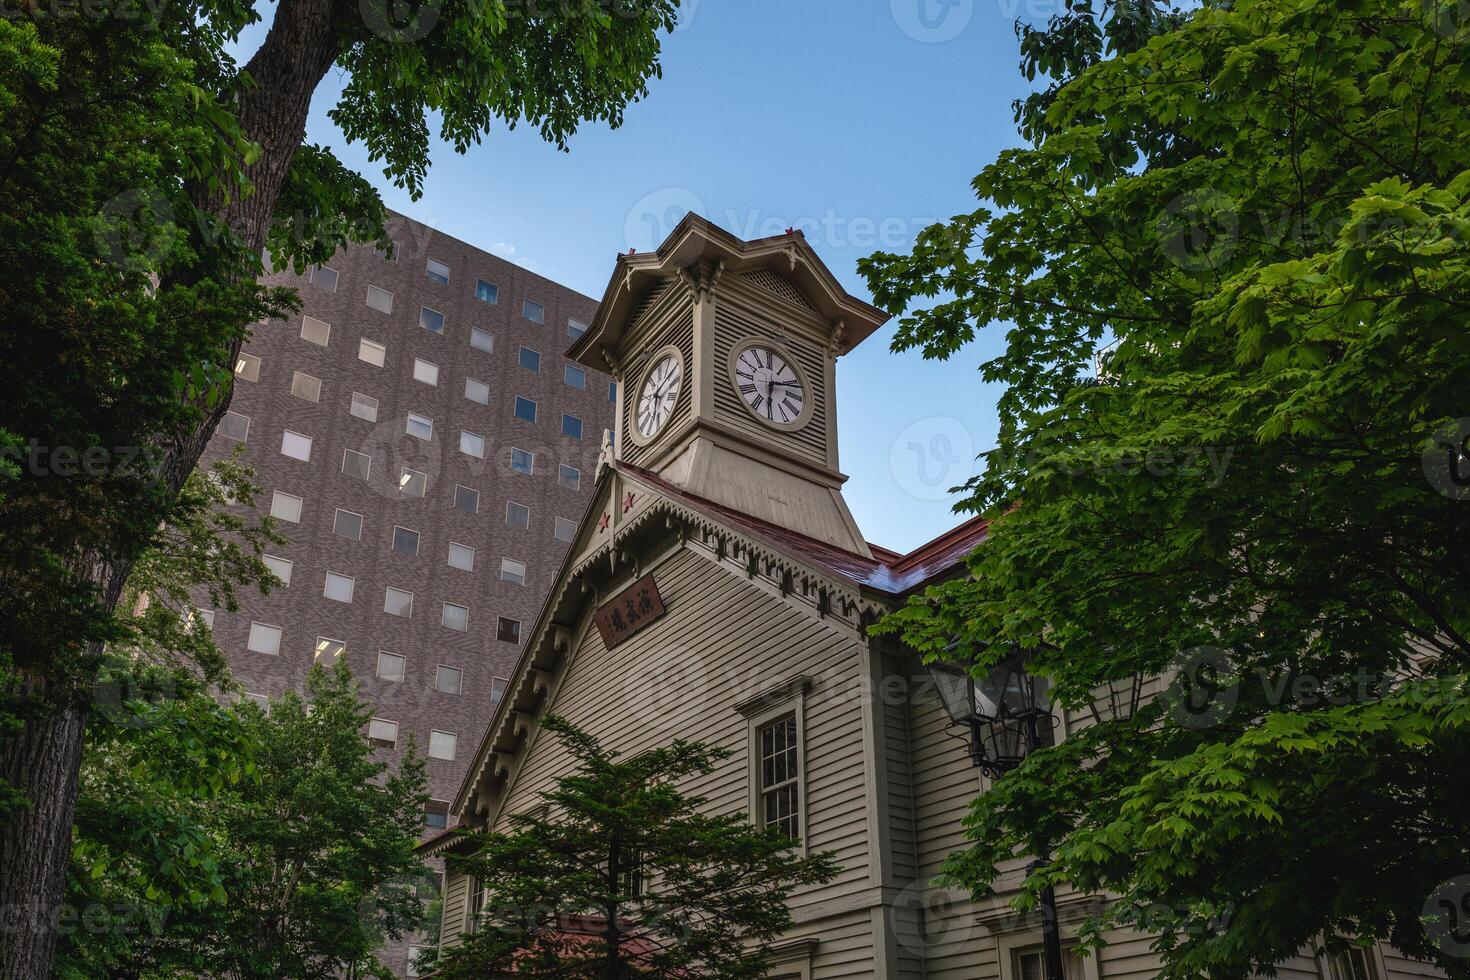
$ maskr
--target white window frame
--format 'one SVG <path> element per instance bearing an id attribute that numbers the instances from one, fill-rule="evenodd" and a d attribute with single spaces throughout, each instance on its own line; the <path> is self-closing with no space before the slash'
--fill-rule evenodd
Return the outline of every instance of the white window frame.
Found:
<path id="1" fill-rule="evenodd" d="M 353 604 L 355 597 L 355 576 L 350 576 L 335 571 L 327 570 L 324 575 L 323 597 L 330 600 L 347 604 Z M 339 580 L 345 580 L 348 584 L 348 597 L 344 600 L 329 594 L 328 588 L 334 577 Z"/>
<path id="2" fill-rule="evenodd" d="M 350 402 L 349 414 L 353 417 L 372 423 L 377 423 L 380 404 L 378 399 L 360 392 L 354 391 Z M 371 415 L 363 414 L 369 409 L 368 402 L 371 402 Z M 364 410 L 359 412 L 359 405 Z"/>
<path id="3" fill-rule="evenodd" d="M 365 301 L 365 305 L 374 310 L 388 315 L 392 315 L 394 300 L 394 293 L 374 284 L 369 284 L 367 290 Z M 379 305 L 374 305 L 373 299 L 375 295 L 387 297 L 386 309 Z"/>
<path id="4" fill-rule="evenodd" d="M 579 468 L 565 464 L 559 464 L 558 473 L 558 485 L 563 488 L 575 491 L 580 491 L 581 487 L 582 472 Z M 576 474 L 574 480 L 570 484 L 563 479 L 566 471 L 569 470 Z"/>
<path id="5" fill-rule="evenodd" d="M 274 575 L 282 581 L 282 587 L 289 588 L 291 582 L 294 565 L 294 561 L 275 555 L 266 554 L 262 556 L 264 562 Z M 284 565 L 284 575 L 271 563 L 275 561 Z"/>
<path id="6" fill-rule="evenodd" d="M 413 609 L 415 598 L 415 594 L 410 591 L 390 586 L 385 586 L 385 596 L 382 608 L 383 614 L 398 618 L 411 619 L 413 614 Z M 391 592 L 408 596 L 408 607 L 406 616 L 388 611 L 388 594 Z"/>
<path id="7" fill-rule="evenodd" d="M 317 636 L 313 651 L 313 663 L 322 663 L 324 668 L 335 667 L 336 660 L 347 656 L 347 642 L 340 639 L 322 636 Z M 341 649 L 330 665 L 322 662 L 323 648 L 325 644 L 341 644 Z"/>
<path id="8" fill-rule="evenodd" d="M 447 731 L 431 729 L 426 750 L 426 757 L 442 761 L 453 762 L 457 757 L 457 733 Z M 451 741 L 451 754 L 446 756 L 434 753 L 434 739 L 436 735 L 448 737 Z"/>
<path id="9" fill-rule="evenodd" d="M 471 431 L 461 429 L 458 449 L 460 453 L 478 459 L 485 459 L 486 438 L 482 435 Z"/>
<path id="10" fill-rule="evenodd" d="M 497 580 L 522 587 L 527 586 L 529 571 L 527 563 L 519 559 L 503 556 Z M 506 577 L 506 565 L 507 561 L 520 566 L 519 581 Z"/>
<path id="11" fill-rule="evenodd" d="M 358 452 L 354 450 L 344 449 L 341 471 L 344 475 L 348 475 L 358 479 L 369 480 L 371 476 L 372 458 L 370 455 Z M 349 455 L 359 457 L 367 460 L 366 472 L 359 477 L 356 473 L 349 472 L 347 468 L 347 462 Z"/>
<path id="12" fill-rule="evenodd" d="M 236 377 L 249 382 L 258 382 L 261 360 L 258 356 L 241 351 L 238 355 L 234 373 Z"/>
<path id="13" fill-rule="evenodd" d="M 447 563 L 449 567 L 468 572 L 473 572 L 475 567 L 477 551 L 474 547 L 458 542 L 450 541 L 447 555 Z M 453 560 L 457 548 L 469 553 L 469 567 L 457 564 Z"/>
<path id="14" fill-rule="evenodd" d="M 417 557 L 421 546 L 422 538 L 420 531 L 406 526 L 394 525 L 393 534 L 390 540 L 390 550 L 395 554 L 408 557 Z M 399 550 L 396 546 L 399 531 L 405 531 L 414 535 L 414 551 L 410 554 Z"/>
<path id="15" fill-rule="evenodd" d="M 237 439 L 235 436 L 223 430 L 223 425 L 217 426 L 216 430 L 222 438 L 235 442 L 244 443 L 248 442 L 249 433 L 252 423 L 251 417 L 238 412 L 230 411 L 226 411 L 224 418 L 234 417 L 245 420 L 245 430 L 244 435 Z"/>
<path id="16" fill-rule="evenodd" d="M 472 403 L 484 406 L 488 406 L 490 401 L 491 391 L 488 383 L 472 378 L 466 377 L 465 382 L 464 396 L 466 400 L 470 400 Z M 477 386 L 483 389 L 484 397 L 482 400 L 471 395 L 471 386 Z"/>
<path id="17" fill-rule="evenodd" d="M 297 461 L 310 462 L 314 441 L 311 435 L 286 428 L 283 432 L 280 447 L 280 454 Z M 293 435 L 298 440 L 305 440 L 305 456 L 300 456 L 287 452 L 287 443 Z"/>
<path id="18" fill-rule="evenodd" d="M 814 685 L 810 675 L 799 674 L 775 685 L 735 706 L 734 710 L 746 719 L 748 785 L 747 812 L 755 826 L 765 827 L 763 799 L 765 789 L 761 782 L 760 732 L 765 726 L 789 715 L 794 715 L 797 741 L 797 815 L 799 839 L 798 853 L 805 855 L 811 834 L 808 800 L 809 757 L 805 710 L 806 696 Z"/>
<path id="19" fill-rule="evenodd" d="M 325 348 L 329 346 L 331 329 L 331 324 L 305 314 L 302 319 L 300 338 L 307 343 Z M 320 341 L 313 339 L 307 335 L 309 325 L 321 326 L 324 339 Z"/>
<path id="20" fill-rule="evenodd" d="M 269 511 L 270 516 L 288 523 L 299 524 L 304 510 L 304 498 L 278 490 L 274 490 Z M 294 501 L 296 514 L 294 519 L 277 514 L 277 504 Z"/>
<path id="21" fill-rule="evenodd" d="M 441 603 L 441 627 L 455 632 L 468 633 L 470 630 L 470 607 L 461 605 L 462 604 L 445 601 Z M 446 621 L 448 610 L 451 608 L 463 610 L 464 614 L 464 628 L 460 629 L 449 625 Z"/>
<path id="22" fill-rule="evenodd" d="M 506 500 L 505 520 L 506 526 L 521 530 L 529 530 L 531 519 L 531 510 L 530 506 L 517 501 Z M 512 507 L 519 507 L 525 511 L 525 525 L 513 523 L 510 518 Z"/>
<path id="23" fill-rule="evenodd" d="M 565 543 L 572 543 L 575 539 L 578 525 L 575 520 L 558 516 L 554 518 L 553 533 L 554 540 Z M 567 536 L 563 537 L 560 532 L 563 527 L 567 527 L 569 530 Z"/>
<path id="24" fill-rule="evenodd" d="M 343 508 L 335 508 L 334 514 L 333 531 L 334 536 L 341 537 L 347 540 L 361 541 L 362 536 L 362 532 L 365 526 L 365 516 L 359 513 L 350 511 Z M 344 514 L 356 518 L 358 522 L 358 534 L 354 537 L 350 537 L 337 533 L 337 523 L 339 516 Z"/>
<path id="25" fill-rule="evenodd" d="M 452 508 L 460 512 L 476 516 L 480 513 L 481 498 L 481 494 L 478 489 L 462 485 L 456 485 L 455 493 L 451 503 Z M 474 510 L 468 511 L 457 507 L 460 489 L 474 495 L 474 501 L 475 505 Z"/>
<path id="26" fill-rule="evenodd" d="M 247 635 L 247 642 L 246 647 L 249 652 L 267 656 L 279 656 L 281 643 L 284 637 L 284 626 L 252 620 Z M 257 627 L 275 631 L 275 648 L 274 652 L 257 649 L 251 645 Z"/>
<path id="27" fill-rule="evenodd" d="M 470 346 L 475 350 L 482 353 L 490 354 L 494 354 L 494 333 L 479 327 L 474 327 L 471 329 L 470 342 Z M 488 347 L 480 347 L 475 344 L 475 341 L 480 335 L 488 339 Z"/>
<path id="28" fill-rule="evenodd" d="M 425 274 L 426 278 L 439 285 L 449 285 L 451 280 L 451 272 L 450 267 L 447 263 L 430 257 L 426 257 Z"/>
<path id="29" fill-rule="evenodd" d="M 535 452 L 522 449 L 518 447 L 511 447 L 510 464 L 511 472 L 522 475 L 529 476 L 534 475 L 536 454 Z M 530 461 L 529 466 L 526 470 L 520 470 L 515 468 L 515 453 L 522 453 L 528 457 Z"/>
<path id="30" fill-rule="evenodd" d="M 408 412 L 405 421 L 405 434 L 424 441 L 433 441 L 434 419 L 415 412 Z M 414 431 L 412 427 L 417 422 L 421 427 L 427 425 L 428 433 L 424 435 Z"/>
<path id="31" fill-rule="evenodd" d="M 421 311 L 419 321 L 420 328 L 433 335 L 440 336 L 447 332 L 447 315 L 440 311 L 426 306 L 421 306 Z M 424 322 L 424 313 L 430 313 L 437 314 L 440 319 L 440 329 L 437 331 L 429 328 Z"/>
<path id="32" fill-rule="evenodd" d="M 452 696 L 461 696 L 464 692 L 464 669 L 456 666 L 441 663 L 436 665 L 435 688 L 435 693 L 441 693 Z M 457 690 L 452 692 L 443 690 L 440 686 L 440 675 L 442 671 L 454 671 L 458 676 Z"/>
<path id="33" fill-rule="evenodd" d="M 407 673 L 406 664 L 406 656 L 380 649 L 375 666 L 375 677 L 389 683 L 401 683 L 405 681 Z M 397 659 L 400 673 L 396 679 L 381 674 L 384 657 Z"/>
<path id="34" fill-rule="evenodd" d="M 434 387 L 438 387 L 440 370 L 437 364 L 421 358 L 414 358 L 413 375 L 414 380 Z"/>
<path id="35" fill-rule="evenodd" d="M 427 497 L 428 485 L 427 474 L 421 471 L 417 471 L 407 467 L 401 467 L 398 482 L 398 489 L 409 496 L 421 499 Z M 424 492 L 421 494 L 412 493 L 405 489 L 404 473 L 411 474 L 415 477 L 423 477 Z"/>
<path id="36" fill-rule="evenodd" d="M 1038 929 L 999 935 L 997 942 L 1001 980 L 1020 980 L 1017 962 L 1019 954 L 1034 952 L 1043 945 L 1043 935 Z M 1069 951 L 1080 961 L 1082 969 L 1082 980 L 1100 980 L 1097 955 L 1083 956 L 1076 953 L 1077 942 L 1074 928 L 1062 923 L 1059 927 L 1064 954 Z"/>
<path id="37" fill-rule="evenodd" d="M 361 337 L 359 345 L 358 359 L 375 367 L 383 367 L 386 361 L 387 348 L 386 344 Z M 374 356 L 363 356 L 368 353 Z"/>
<path id="38" fill-rule="evenodd" d="M 374 717 L 370 719 L 368 729 L 368 738 L 383 742 L 388 742 L 388 739 L 372 735 L 372 724 L 375 722 L 393 726 L 393 731 L 394 737 L 391 742 L 389 747 L 396 749 L 398 742 L 398 737 L 401 730 L 399 723 L 393 720 Z M 382 746 L 375 745 L 372 747 L 377 748 Z"/>
<path id="39" fill-rule="evenodd" d="M 313 266 L 309 273 L 309 282 L 315 287 L 330 293 L 336 293 L 339 280 L 339 271 L 328 266 L 320 265 L 318 266 Z M 317 281 L 317 275 L 322 272 L 327 272 L 331 273 L 331 287 L 327 288 Z"/>
<path id="40" fill-rule="evenodd" d="M 320 403 L 322 384 L 321 379 L 296 369 L 293 373 L 290 394 L 294 397 L 313 403 Z M 308 388 L 314 383 L 314 398 L 297 391 L 299 382 L 306 382 Z"/>

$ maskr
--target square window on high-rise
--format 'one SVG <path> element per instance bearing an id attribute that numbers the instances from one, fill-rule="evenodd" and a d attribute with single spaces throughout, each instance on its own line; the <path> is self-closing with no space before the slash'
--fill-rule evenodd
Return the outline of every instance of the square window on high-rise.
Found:
<path id="1" fill-rule="evenodd" d="M 509 526 L 520 529 L 528 529 L 530 517 L 529 507 L 520 503 L 508 501 L 506 507 L 506 522 Z"/>
<path id="2" fill-rule="evenodd" d="M 497 703 L 502 700 L 508 688 L 509 684 L 508 679 L 500 677 L 493 677 L 491 684 L 490 699 L 492 703 Z"/>
<path id="3" fill-rule="evenodd" d="M 386 346 L 381 343 L 366 339 L 360 339 L 359 348 L 359 359 L 376 367 L 383 367 L 386 359 Z"/>
<path id="4" fill-rule="evenodd" d="M 368 737 L 370 744 L 376 747 L 396 748 L 399 727 L 397 722 L 383 719 L 374 718 L 369 721 Z"/>
<path id="5" fill-rule="evenodd" d="M 485 330 L 477 327 L 471 329 L 470 344 L 473 349 L 486 353 L 493 353 L 494 345 L 493 335 Z"/>
<path id="6" fill-rule="evenodd" d="M 464 632 L 468 630 L 468 623 L 469 611 L 467 607 L 451 603 L 445 602 L 442 606 L 441 623 L 444 627 L 455 631 Z"/>
<path id="7" fill-rule="evenodd" d="M 587 325 L 575 319 L 569 319 L 567 326 L 567 334 L 569 338 L 575 340 L 580 338 L 588 329 Z"/>
<path id="8" fill-rule="evenodd" d="M 344 450 L 342 466 L 342 473 L 363 480 L 368 480 L 370 476 L 371 464 L 371 456 L 351 450 Z"/>
<path id="9" fill-rule="evenodd" d="M 303 340 L 318 346 L 327 347 L 329 343 L 330 329 L 330 324 L 309 316 L 304 316 L 300 335 Z"/>
<path id="10" fill-rule="evenodd" d="M 433 386 L 438 386 L 439 370 L 437 365 L 422 359 L 415 358 L 413 373 L 414 380 Z"/>
<path id="11" fill-rule="evenodd" d="M 434 334 L 442 334 L 445 327 L 445 315 L 428 307 L 421 307 L 420 324 L 423 329 Z"/>
<path id="12" fill-rule="evenodd" d="M 338 536 L 353 540 L 360 540 L 363 526 L 363 515 L 340 509 L 335 510 L 333 533 Z"/>
<path id="13" fill-rule="evenodd" d="M 581 472 L 578 468 L 561 463 L 558 468 L 558 482 L 560 486 L 573 490 L 580 490 Z"/>
<path id="14" fill-rule="evenodd" d="M 456 758 L 457 742 L 457 737 L 455 733 L 431 730 L 428 751 L 429 758 L 447 761 L 452 761 Z"/>
<path id="15" fill-rule="evenodd" d="M 555 517 L 554 535 L 555 539 L 559 541 L 569 543 L 574 540 L 577 527 L 576 521 L 562 517 Z"/>
<path id="16" fill-rule="evenodd" d="M 379 405 L 378 399 L 358 392 L 352 392 L 350 414 L 355 417 L 371 422 L 377 422 Z"/>
<path id="17" fill-rule="evenodd" d="M 534 454 L 525 450 L 513 448 L 511 452 L 510 464 L 512 471 L 528 475 L 533 474 L 534 462 Z"/>
<path id="18" fill-rule="evenodd" d="M 459 668 L 443 665 L 438 665 L 436 673 L 436 690 L 441 693 L 456 695 L 461 693 L 463 671 Z"/>
<path id="19" fill-rule="evenodd" d="M 322 384 L 321 380 L 299 371 L 294 371 L 291 389 L 291 395 L 313 403 L 319 402 Z"/>
<path id="20" fill-rule="evenodd" d="M 475 293 L 476 298 L 482 302 L 495 305 L 498 301 L 498 288 L 495 284 L 482 280 L 477 280 L 476 284 Z"/>
<path id="21" fill-rule="evenodd" d="M 265 695 L 249 692 L 243 692 L 239 703 L 241 706 L 249 705 L 253 708 L 257 709 L 263 714 L 269 714 L 270 706 L 269 698 Z"/>
<path id="22" fill-rule="evenodd" d="M 282 627 L 257 622 L 251 622 L 247 643 L 247 650 L 268 655 L 278 655 L 282 636 Z"/>
<path id="23" fill-rule="evenodd" d="M 527 570 L 524 562 L 509 558 L 503 558 L 501 563 L 500 580 L 517 585 L 524 585 L 526 581 Z"/>
<path id="24" fill-rule="evenodd" d="M 272 517 L 291 523 L 299 523 L 302 514 L 303 498 L 279 491 L 274 491 L 270 511 Z"/>
<path id="25" fill-rule="evenodd" d="M 537 417 L 537 405 L 535 401 L 521 396 L 516 396 L 514 407 L 514 416 L 518 419 L 529 422 L 534 423 Z"/>
<path id="26" fill-rule="evenodd" d="M 586 373 L 585 369 L 569 364 L 564 366 L 564 383 L 569 386 L 581 390 L 585 389 L 586 383 Z"/>
<path id="27" fill-rule="evenodd" d="M 380 259 L 387 262 L 396 262 L 398 258 L 398 250 L 396 241 L 389 243 L 391 247 L 387 247 L 378 245 L 373 246 L 373 254 Z"/>
<path id="28" fill-rule="evenodd" d="M 540 324 L 544 324 L 545 320 L 545 311 L 543 305 L 527 299 L 523 301 L 523 317 L 536 323 Z"/>
<path id="29" fill-rule="evenodd" d="M 524 346 L 519 348 L 518 359 L 519 366 L 527 370 L 534 372 L 539 373 L 540 361 L 540 355 L 538 351 Z"/>
<path id="30" fill-rule="evenodd" d="M 582 419 L 574 415 L 568 414 L 564 414 L 562 418 L 562 432 L 565 436 L 578 439 L 582 438 L 583 430 L 583 424 Z"/>
<path id="31" fill-rule="evenodd" d="M 339 602 L 352 603 L 355 589 L 355 578 L 330 571 L 326 573 L 323 596 Z"/>
<path id="32" fill-rule="evenodd" d="M 218 434 L 224 438 L 240 442 L 247 441 L 251 420 L 248 416 L 231 411 L 226 413 L 219 423 L 216 430 Z"/>
<path id="33" fill-rule="evenodd" d="M 477 458 L 484 458 L 485 450 L 484 436 L 461 429 L 459 449 L 461 453 Z"/>
<path id="34" fill-rule="evenodd" d="M 369 285 L 366 294 L 366 305 L 373 309 L 386 314 L 392 314 L 394 297 L 392 292 L 374 285 Z"/>
<path id="35" fill-rule="evenodd" d="M 480 496 L 478 491 L 464 486 L 456 486 L 454 497 L 454 506 L 457 510 L 470 514 L 478 514 Z"/>
<path id="36" fill-rule="evenodd" d="M 263 562 L 274 576 L 279 579 L 283 587 L 289 587 L 291 580 L 293 565 L 292 561 L 272 555 L 263 555 Z"/>
<path id="37" fill-rule="evenodd" d="M 467 545 L 451 542 L 449 546 L 448 559 L 449 566 L 466 571 L 474 571 L 475 549 Z"/>
<path id="38" fill-rule="evenodd" d="M 406 662 L 403 656 L 384 651 L 380 651 L 377 662 L 376 675 L 379 679 L 392 682 L 402 682 L 405 676 L 405 666 Z"/>
<path id="39" fill-rule="evenodd" d="M 521 632 L 521 622 L 505 617 L 498 617 L 497 630 L 497 640 L 512 643 L 519 643 Z"/>
<path id="40" fill-rule="evenodd" d="M 384 613 L 390 615 L 402 618 L 412 618 L 413 594 L 407 591 L 388 587 L 385 591 Z"/>
<path id="41" fill-rule="evenodd" d="M 329 669 L 335 666 L 340 658 L 346 654 L 346 645 L 344 641 L 318 636 L 314 652 L 314 660 L 325 668 Z"/>
<path id="42" fill-rule="evenodd" d="M 324 266 L 314 266 L 309 273 L 309 280 L 312 285 L 327 292 L 335 293 L 337 288 L 338 274 L 335 270 Z"/>
<path id="43" fill-rule="evenodd" d="M 258 382 L 261 362 L 257 356 L 242 352 L 237 357 L 235 369 L 235 376 L 243 380 L 254 382 Z"/>
<path id="44" fill-rule="evenodd" d="M 488 384 L 474 379 L 466 378 L 465 383 L 464 394 L 466 399 L 481 405 L 487 406 L 490 398 L 490 389 Z"/>
<path id="45" fill-rule="evenodd" d="M 411 412 L 406 416 L 406 433 L 422 440 L 431 440 L 433 433 L 433 420 L 425 416 Z"/>
<path id="46" fill-rule="evenodd" d="M 449 269 L 448 265 L 440 261 L 431 258 L 426 260 L 426 278 L 439 284 L 446 285 L 449 283 Z"/>
<path id="47" fill-rule="evenodd" d="M 401 491 L 411 496 L 424 497 L 427 492 L 427 474 L 412 470 L 405 467 L 400 470 L 399 487 Z"/>
<path id="48" fill-rule="evenodd" d="M 395 526 L 392 541 L 392 550 L 398 554 L 414 557 L 418 555 L 420 540 L 420 532 L 402 527 Z"/>
<path id="49" fill-rule="evenodd" d="M 310 461 L 312 446 L 312 436 L 284 429 L 280 449 L 281 454 L 300 461 Z"/>

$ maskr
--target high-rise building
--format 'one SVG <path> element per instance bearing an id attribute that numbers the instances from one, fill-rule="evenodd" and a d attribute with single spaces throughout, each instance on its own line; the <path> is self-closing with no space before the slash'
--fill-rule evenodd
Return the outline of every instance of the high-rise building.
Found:
<path id="1" fill-rule="evenodd" d="M 305 276 L 279 271 L 268 281 L 298 286 L 303 310 L 289 320 L 258 325 L 238 361 L 234 400 L 203 461 L 205 466 L 243 444 L 268 508 L 291 540 L 267 559 L 284 586 L 268 596 L 243 593 L 241 610 L 206 612 L 238 682 L 261 702 L 302 687 L 310 665 L 345 655 L 375 711 L 369 734 L 395 762 L 411 735 L 427 763 L 432 802 L 425 816 L 426 834 L 441 828 L 462 778 L 589 498 L 602 433 L 612 425 L 614 395 L 609 378 L 562 356 L 594 317 L 596 301 L 402 216 L 393 214 L 390 228 L 396 247 L 391 257 L 369 246 L 348 248 Z"/>

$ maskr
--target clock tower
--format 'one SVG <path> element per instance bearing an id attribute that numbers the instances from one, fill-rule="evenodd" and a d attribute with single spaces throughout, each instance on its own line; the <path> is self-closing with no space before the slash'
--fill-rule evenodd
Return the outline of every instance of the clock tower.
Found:
<path id="1" fill-rule="evenodd" d="M 653 253 L 621 255 L 593 324 L 568 352 L 575 361 L 612 375 L 617 382 L 615 453 L 619 462 L 648 470 L 682 490 L 865 557 L 872 556 L 840 493 L 846 478 L 838 469 L 835 388 L 835 361 L 887 321 L 886 313 L 847 294 L 799 231 L 747 242 L 691 213 Z"/>

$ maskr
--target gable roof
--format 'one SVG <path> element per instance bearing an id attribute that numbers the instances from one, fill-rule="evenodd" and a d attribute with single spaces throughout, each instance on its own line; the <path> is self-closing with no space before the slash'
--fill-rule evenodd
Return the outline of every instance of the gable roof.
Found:
<path id="1" fill-rule="evenodd" d="M 542 670 L 534 666 L 537 652 L 555 626 L 552 614 L 567 596 L 567 585 L 580 577 L 627 534 L 639 531 L 640 522 L 625 524 L 606 544 L 592 552 L 579 554 L 577 549 L 612 484 L 614 474 L 653 493 L 662 503 L 644 511 L 644 516 L 678 510 L 721 535 L 725 529 L 767 554 L 777 556 L 779 564 L 800 566 L 867 599 L 856 603 L 837 602 L 838 609 L 828 606 L 824 590 L 815 590 L 820 599 L 810 597 L 804 584 L 798 594 L 814 604 L 820 615 L 847 619 L 850 626 L 861 628 L 861 609 L 890 608 L 912 593 L 944 575 L 962 570 L 964 557 L 984 540 L 989 521 L 975 517 L 905 555 L 879 547 L 871 557 L 860 555 L 688 492 L 651 471 L 616 459 L 601 467 L 576 538 L 557 573 L 533 628 L 529 631 L 506 692 L 481 739 L 450 811 L 461 823 L 421 846 L 436 851 L 449 848 L 466 828 L 465 808 L 494 758 L 497 735 L 521 730 L 515 718 L 529 675 Z"/>
<path id="2" fill-rule="evenodd" d="M 855 587 L 896 597 L 902 597 L 955 568 L 985 538 L 989 520 L 977 515 L 905 555 L 870 543 L 874 557 L 863 556 L 686 491 L 649 470 L 617 460 L 610 465 L 620 473 L 764 543 Z"/>
<path id="3" fill-rule="evenodd" d="M 832 337 L 837 354 L 845 354 L 889 320 L 888 313 L 847 292 L 798 228 L 783 234 L 747 241 L 691 211 L 653 252 L 619 254 L 592 325 L 567 349 L 566 357 L 593 369 L 616 374 L 609 353 L 642 303 L 656 286 L 681 279 L 694 283 L 707 273 L 711 284 L 723 275 L 767 268 L 792 281 L 822 319 L 841 326 Z"/>

